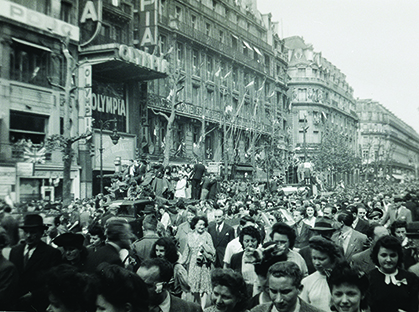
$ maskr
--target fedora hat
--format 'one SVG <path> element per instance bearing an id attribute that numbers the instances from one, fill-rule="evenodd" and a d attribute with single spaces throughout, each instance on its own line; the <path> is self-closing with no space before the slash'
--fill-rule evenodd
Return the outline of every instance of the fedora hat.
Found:
<path id="1" fill-rule="evenodd" d="M 38 214 L 27 214 L 24 218 L 23 226 L 22 224 L 21 226 L 19 227 L 23 229 L 28 228 L 40 228 L 44 229 L 48 228 L 44 225 L 42 216 L 41 216 Z"/>
<path id="2" fill-rule="evenodd" d="M 335 229 L 333 228 L 331 220 L 330 220 L 326 218 L 317 218 L 313 228 L 310 228 L 310 230 L 317 231 L 334 231 Z"/>

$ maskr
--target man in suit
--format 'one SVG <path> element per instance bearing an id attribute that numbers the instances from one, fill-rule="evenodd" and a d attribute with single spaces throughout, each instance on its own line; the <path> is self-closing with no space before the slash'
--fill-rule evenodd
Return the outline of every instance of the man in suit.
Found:
<path id="1" fill-rule="evenodd" d="M 312 233 L 310 230 L 310 226 L 306 224 L 303 220 L 302 210 L 298 209 L 297 209 L 293 211 L 293 218 L 295 223 L 291 226 L 294 229 L 296 236 L 294 247 L 297 251 L 304 247 L 309 245 L 308 244 L 309 240 L 312 235 Z"/>
<path id="2" fill-rule="evenodd" d="M 19 300 L 17 310 L 34 311 L 44 311 L 48 305 L 48 294 L 45 281 L 45 275 L 49 269 L 61 263 L 62 259 L 61 252 L 57 249 L 44 243 L 41 239 L 46 229 L 41 216 L 37 214 L 27 214 L 24 219 L 24 223 L 21 227 L 24 233 L 24 244 L 18 244 L 11 249 L 9 260 L 16 266 L 19 274 Z"/>
<path id="3" fill-rule="evenodd" d="M 202 161 L 199 161 L 198 163 L 194 165 L 194 168 L 191 177 L 192 194 L 191 195 L 192 199 L 200 199 L 201 191 L 201 186 L 200 186 L 202 178 L 206 170 L 205 166 L 202 163 Z"/>
<path id="4" fill-rule="evenodd" d="M 216 259 L 214 263 L 215 267 L 223 268 L 223 261 L 227 244 L 234 238 L 234 228 L 228 225 L 224 221 L 224 213 L 222 209 L 216 209 L 214 212 L 214 220 L 216 221 L 210 223 L 208 227 L 208 231 L 212 238 L 213 243 L 216 250 Z"/>
<path id="5" fill-rule="evenodd" d="M 272 302 L 264 303 L 257 306 L 250 310 L 250 312 L 269 312 L 274 311 L 289 312 L 293 312 L 297 311 L 302 312 L 321 312 L 323 311 L 309 304 L 300 298 L 299 297 L 303 287 L 301 281 L 304 276 L 296 263 L 288 261 L 282 261 L 274 264 L 269 268 L 267 279 L 267 286 L 269 290 L 269 295 Z"/>
<path id="6" fill-rule="evenodd" d="M 366 273 L 367 273 L 376 267 L 372 261 L 371 256 L 372 249 L 376 241 L 382 236 L 389 235 L 389 231 L 385 227 L 380 225 L 376 223 L 374 223 L 369 226 L 367 233 L 368 238 L 370 241 L 370 247 L 367 249 L 359 253 L 353 255 L 350 263 L 352 266 L 356 265 L 359 269 Z"/>
<path id="7" fill-rule="evenodd" d="M 332 236 L 332 241 L 334 241 L 337 245 L 342 247 L 344 251 L 344 255 L 345 259 L 349 262 L 354 254 L 358 253 L 364 250 L 364 246 L 367 241 L 367 236 L 353 229 L 352 226 L 354 218 L 352 212 L 348 210 L 343 210 L 338 213 L 335 217 L 334 228 L 335 226 L 336 232 Z"/>
<path id="8" fill-rule="evenodd" d="M 160 258 L 152 258 L 143 262 L 137 272 L 137 273 L 143 280 L 147 286 L 149 294 L 149 311 L 152 312 L 156 311 L 167 312 L 203 312 L 200 306 L 194 303 L 186 301 L 172 295 L 168 291 L 168 285 L 173 275 L 173 268 L 167 260 Z"/>
<path id="9" fill-rule="evenodd" d="M 100 247 L 95 251 L 89 251 L 86 261 L 85 270 L 86 272 L 93 273 L 100 264 L 104 262 L 111 264 L 115 264 L 120 266 L 124 266 L 124 262 L 129 256 L 131 248 L 131 240 L 133 237 L 130 226 L 126 220 L 118 217 L 113 217 L 108 220 L 105 226 L 105 230 L 106 242 L 104 246 Z"/>
<path id="10" fill-rule="evenodd" d="M 354 221 L 352 225 L 353 229 L 364 234 L 368 231 L 369 225 L 369 223 L 365 218 L 367 212 L 366 208 L 363 204 L 359 203 L 359 204 L 354 205 L 349 208 L 351 211 L 354 217 Z"/>
<path id="11" fill-rule="evenodd" d="M 395 220 L 406 221 L 407 224 L 408 223 L 412 222 L 412 215 L 411 211 L 404 206 L 405 200 L 401 197 L 394 197 L 394 203 L 388 207 L 388 208 L 383 218 L 383 224 L 387 226 L 388 228 Z"/>

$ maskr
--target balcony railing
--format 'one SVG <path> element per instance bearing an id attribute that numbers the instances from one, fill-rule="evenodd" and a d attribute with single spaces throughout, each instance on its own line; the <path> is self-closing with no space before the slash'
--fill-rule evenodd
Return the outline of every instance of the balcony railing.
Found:
<path id="1" fill-rule="evenodd" d="M 184 102 L 176 106 L 176 113 L 181 116 L 184 116 L 201 120 L 203 116 L 205 116 L 205 120 L 211 122 L 220 124 L 224 122 L 223 116 L 223 112 L 219 110 L 208 108 L 196 105 L 192 103 Z M 268 134 L 272 134 L 272 126 L 263 123 L 257 122 L 251 119 L 241 116 L 236 116 L 233 121 L 232 117 L 226 119 L 225 121 L 228 127 L 232 126 L 244 129 L 254 130 Z M 155 94 L 148 94 L 148 107 L 169 112 L 171 108 L 171 103 L 165 98 Z"/>

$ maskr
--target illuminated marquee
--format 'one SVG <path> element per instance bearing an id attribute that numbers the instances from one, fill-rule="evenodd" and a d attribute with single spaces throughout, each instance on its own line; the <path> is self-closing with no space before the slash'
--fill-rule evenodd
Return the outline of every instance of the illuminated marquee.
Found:
<path id="1" fill-rule="evenodd" d="M 120 45 L 119 50 L 119 57 L 124 60 L 128 62 L 148 68 L 159 72 L 166 73 L 168 72 L 168 62 L 164 58 L 153 55 L 137 49 L 132 47 L 128 47 L 127 45 Z"/>

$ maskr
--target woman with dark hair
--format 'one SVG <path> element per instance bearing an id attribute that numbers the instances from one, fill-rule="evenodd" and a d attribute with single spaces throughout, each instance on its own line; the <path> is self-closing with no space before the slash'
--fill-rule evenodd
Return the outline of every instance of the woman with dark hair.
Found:
<path id="1" fill-rule="evenodd" d="M 97 288 L 96 311 L 113 312 L 148 312 L 149 301 L 148 290 L 146 285 L 139 275 L 138 275 L 133 272 L 119 266 L 106 263 L 102 263 L 98 268 L 94 275 L 96 279 Z"/>
<path id="2" fill-rule="evenodd" d="M 48 312 L 92 312 L 96 311 L 96 295 L 95 288 L 93 285 L 93 280 L 91 276 L 85 273 L 78 272 L 76 268 L 67 264 L 62 264 L 52 268 L 49 272 L 47 278 L 47 285 L 49 293 L 49 301 L 50 303 L 47 309 Z"/>
<path id="3" fill-rule="evenodd" d="M 187 241 L 181 262 L 182 264 L 186 263 L 188 266 L 188 278 L 192 293 L 195 297 L 195 301 L 205 307 L 207 296 L 211 291 L 211 276 L 210 278 L 211 265 L 215 259 L 215 250 L 211 236 L 207 231 L 208 222 L 206 216 L 196 216 L 191 222 L 191 226 L 192 232 L 188 234 Z"/>
<path id="4" fill-rule="evenodd" d="M 350 267 L 348 263 L 344 262 L 336 265 L 332 271 L 328 279 L 328 284 L 331 294 L 331 310 L 341 312 L 356 312 L 367 311 L 368 309 L 367 303 L 365 299 L 369 283 L 367 276 L 361 271 Z M 388 311 L 384 309 L 383 311 Z"/>
<path id="5" fill-rule="evenodd" d="M 245 281 L 240 274 L 230 269 L 215 269 L 211 275 L 211 280 L 213 289 L 211 299 L 213 305 L 205 309 L 204 312 L 241 312 L 246 311 L 247 300 L 248 298 Z"/>
<path id="6" fill-rule="evenodd" d="M 182 292 L 186 293 L 190 292 L 190 287 L 188 283 L 188 274 L 185 268 L 178 262 L 179 256 L 176 246 L 172 238 L 166 237 L 161 237 L 155 242 L 153 246 L 150 254 L 150 258 L 164 258 L 173 265 L 174 275 L 172 279 L 169 284 L 169 292 L 174 295 L 178 297 L 182 297 Z"/>
<path id="7" fill-rule="evenodd" d="M 327 283 L 327 278 L 330 274 L 330 272 L 339 261 L 342 261 L 343 255 L 338 246 L 330 240 L 321 236 L 314 236 L 309 241 L 312 257 L 312 261 L 316 271 L 302 280 L 302 284 L 304 287 L 300 295 L 303 300 L 320 309 L 326 311 L 330 311 L 330 303 L 331 295 L 329 287 Z"/>
<path id="8" fill-rule="evenodd" d="M 248 288 L 248 292 L 251 296 L 253 287 L 257 281 L 257 275 L 255 271 L 254 263 L 256 262 L 255 253 L 261 241 L 261 236 L 259 232 L 255 227 L 251 226 L 247 226 L 242 229 L 240 233 L 239 240 L 242 246 L 243 251 L 237 253 L 232 256 L 230 264 L 230 268 L 238 273 L 242 274 Z"/>
<path id="9" fill-rule="evenodd" d="M 368 273 L 370 284 L 368 292 L 368 300 L 371 312 L 382 312 L 380 311 L 393 312 L 403 311 L 410 312 L 418 312 L 418 302 L 419 282 L 416 276 L 412 273 L 407 271 L 402 268 L 403 258 L 403 251 L 399 239 L 390 235 L 386 235 L 377 240 L 372 250 L 371 259 L 377 267 Z"/>

